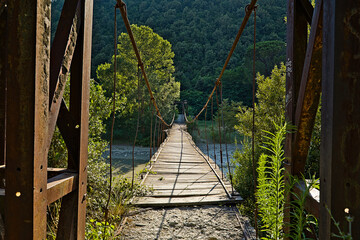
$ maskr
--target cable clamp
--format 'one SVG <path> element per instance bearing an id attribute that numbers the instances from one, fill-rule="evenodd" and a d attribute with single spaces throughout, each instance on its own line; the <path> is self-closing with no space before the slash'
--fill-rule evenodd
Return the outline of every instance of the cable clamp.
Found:
<path id="1" fill-rule="evenodd" d="M 253 8 L 250 9 L 250 4 L 248 4 L 245 8 L 245 12 L 248 13 L 249 11 L 256 10 L 258 6 L 259 5 L 254 5 Z"/>

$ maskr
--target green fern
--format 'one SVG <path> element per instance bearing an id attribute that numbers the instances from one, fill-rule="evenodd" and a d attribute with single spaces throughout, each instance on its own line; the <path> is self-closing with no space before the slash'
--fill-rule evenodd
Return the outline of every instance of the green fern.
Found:
<path id="1" fill-rule="evenodd" d="M 262 154 L 259 159 L 257 171 L 258 173 L 258 184 L 256 194 L 257 202 L 259 209 L 259 216 L 261 217 L 262 225 L 262 231 L 266 234 L 262 239 L 283 239 L 283 220 L 284 198 L 284 168 L 282 165 L 284 158 L 283 142 L 285 138 L 287 125 L 279 126 L 275 124 L 276 129 L 275 133 L 264 131 L 267 135 L 265 137 L 267 141 L 263 147 L 271 154 Z"/>

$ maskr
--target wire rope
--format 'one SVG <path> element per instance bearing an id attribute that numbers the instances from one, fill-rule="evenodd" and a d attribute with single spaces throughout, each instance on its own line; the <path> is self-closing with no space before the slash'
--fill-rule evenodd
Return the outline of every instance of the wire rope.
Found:
<path id="1" fill-rule="evenodd" d="M 116 11 L 118 7 L 119 6 L 115 5 L 114 10 L 114 68 L 113 85 L 113 89 L 112 110 L 112 116 L 111 131 L 110 136 L 109 157 L 109 189 L 108 196 L 105 208 L 105 229 L 109 223 L 108 220 L 109 204 L 111 199 L 112 185 L 112 158 L 113 138 L 115 121 L 116 103 L 116 89 L 117 67 L 117 17 L 117 11 Z M 105 233 L 107 231 L 104 231 L 104 235 Z"/>

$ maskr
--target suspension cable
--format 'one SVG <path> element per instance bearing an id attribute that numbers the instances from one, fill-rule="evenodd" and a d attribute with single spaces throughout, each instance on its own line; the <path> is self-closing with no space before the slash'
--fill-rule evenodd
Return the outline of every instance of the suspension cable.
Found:
<path id="1" fill-rule="evenodd" d="M 250 16 L 253 9 L 257 1 L 258 0 L 251 0 L 251 2 L 247 7 L 248 11 L 245 12 L 245 15 L 241 25 L 239 29 L 231 49 L 228 55 L 220 74 L 215 83 L 215 85 L 205 104 L 198 114 L 195 117 L 192 121 L 187 121 L 187 123 L 193 123 L 201 114 L 205 109 L 214 93 L 217 87 L 221 81 L 223 75 L 229 62 L 241 36 Z"/>
<path id="2" fill-rule="evenodd" d="M 211 115 L 212 127 L 213 139 L 214 153 L 215 169 L 217 165 L 216 162 L 216 154 L 215 137 L 214 122 L 214 117 L 213 104 L 214 106 L 213 101 L 213 96 L 211 99 Z"/>
<path id="3" fill-rule="evenodd" d="M 149 140 L 150 140 L 149 146 L 150 158 L 149 156 L 150 162 L 150 168 L 152 163 L 152 161 L 151 163 L 152 155 L 152 131 L 153 119 L 153 115 L 154 115 L 152 107 L 151 102 L 149 102 L 149 108 L 151 117 L 150 128 L 150 136 Z"/>
<path id="4" fill-rule="evenodd" d="M 157 118 L 155 118 L 154 125 L 153 140 L 153 151 L 155 154 L 156 143 L 156 139 L 157 125 Z"/>
<path id="5" fill-rule="evenodd" d="M 109 189 L 108 196 L 105 208 L 105 227 L 107 227 L 108 223 L 108 219 L 109 205 L 111 197 L 112 187 L 112 154 L 113 142 L 114 126 L 115 122 L 116 102 L 116 89 L 117 67 L 117 17 L 117 4 L 114 8 L 114 70 L 113 85 L 113 89 L 112 110 L 112 120 L 110 138 L 109 160 L 110 169 L 109 172 Z M 105 230 L 104 233 L 106 232 Z"/>
<path id="6" fill-rule="evenodd" d="M 224 137 L 225 147 L 227 163 L 228 172 L 230 180 L 232 191 L 232 195 L 234 192 L 234 191 L 232 179 L 232 175 L 229 162 L 229 158 L 227 144 L 227 133 L 224 120 L 223 111 L 223 92 L 222 83 L 220 86 L 220 91 L 221 109 L 221 117 L 222 125 L 224 132 Z"/>
<path id="7" fill-rule="evenodd" d="M 256 70 L 255 66 L 256 50 L 256 13 L 257 5 L 252 8 L 254 12 L 254 32 L 253 53 L 253 87 L 252 98 L 253 96 L 252 103 L 253 110 L 252 119 L 252 154 L 253 172 L 254 192 L 255 193 L 256 192 L 257 184 L 256 172 L 255 155 L 255 98 L 256 78 Z M 258 238 L 258 230 L 257 221 L 258 207 L 256 201 L 256 195 L 255 198 L 255 215 L 254 213 L 255 222 L 256 238 Z M 251 8 L 249 6 L 248 11 L 251 12 Z"/>
<path id="8" fill-rule="evenodd" d="M 207 119 L 207 112 L 208 108 L 206 106 L 205 115 L 205 130 L 206 144 L 207 150 L 208 162 L 209 160 L 209 147 L 208 143 L 207 130 L 207 123 L 206 125 Z"/>
<path id="9" fill-rule="evenodd" d="M 126 4 L 121 0 L 117 0 L 118 5 L 124 22 L 126 28 L 137 59 L 138 63 L 138 65 L 141 69 L 142 74 L 146 84 L 151 100 L 156 110 L 158 116 L 161 121 L 165 125 L 168 127 L 171 127 L 171 125 L 166 123 L 164 119 L 163 119 L 158 107 L 152 91 L 149 82 L 147 75 L 145 71 L 144 65 L 141 58 L 135 39 L 132 31 L 131 28 L 129 20 L 127 16 L 127 11 Z"/>
<path id="10" fill-rule="evenodd" d="M 133 145 L 132 154 L 132 181 L 131 188 L 133 189 L 135 174 L 135 146 L 137 139 L 139 126 L 140 116 L 140 109 L 141 111 L 140 104 L 141 106 L 140 101 L 140 81 L 141 76 L 140 73 L 140 66 L 138 66 L 138 74 L 137 72 L 138 78 L 138 110 L 137 123 L 135 136 Z"/>
<path id="11" fill-rule="evenodd" d="M 222 179 L 224 178 L 223 165 L 222 147 L 222 139 L 221 122 L 221 116 L 219 116 L 218 119 L 218 126 L 219 138 L 220 154 L 220 167 L 222 175 Z M 216 100 L 218 112 L 218 114 L 220 110 L 220 106 L 218 96 L 218 89 L 216 89 Z M 220 89 L 221 87 L 221 82 L 219 87 Z"/>

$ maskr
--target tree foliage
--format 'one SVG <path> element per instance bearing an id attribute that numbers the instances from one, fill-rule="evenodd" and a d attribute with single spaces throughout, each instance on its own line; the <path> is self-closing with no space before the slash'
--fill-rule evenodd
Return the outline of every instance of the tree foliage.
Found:
<path id="1" fill-rule="evenodd" d="M 152 29 L 146 26 L 142 26 L 132 25 L 132 30 L 149 80 L 150 86 L 162 115 L 166 120 L 170 121 L 173 115 L 173 103 L 180 98 L 180 83 L 175 81 L 173 74 L 175 70 L 173 63 L 174 54 L 171 48 L 171 44 L 153 31 Z M 137 110 L 140 106 L 142 125 L 148 125 L 150 112 L 154 110 L 149 109 L 150 99 L 149 94 L 139 68 L 135 53 L 132 47 L 128 34 L 123 33 L 118 37 L 117 52 L 117 65 L 116 82 L 117 106 L 123 106 L 117 114 L 117 125 L 116 138 L 124 134 L 119 128 L 120 124 L 128 132 L 134 129 L 134 120 L 137 116 Z M 114 65 L 114 55 L 111 62 L 99 65 L 97 71 L 97 77 L 109 94 L 113 92 Z M 142 128 L 142 135 L 147 135 L 146 129 Z"/>
<path id="2" fill-rule="evenodd" d="M 199 111 L 207 97 L 223 65 L 245 13 L 245 8 L 249 1 L 245 0 L 217 0 L 213 1 L 197 0 L 163 0 L 153 1 L 131 0 L 126 2 L 130 22 L 140 25 L 147 25 L 173 44 L 173 50 L 175 54 L 174 61 L 176 68 L 174 75 L 181 84 L 181 100 L 186 99 L 193 109 L 194 113 Z M 285 47 L 286 25 L 284 19 L 286 12 L 286 0 L 263 0 L 258 2 L 257 15 L 257 60 L 256 69 L 262 74 L 268 75 L 275 64 L 285 61 Z M 252 74 L 251 59 L 253 35 L 253 17 L 251 17 L 242 35 L 238 46 L 228 66 L 229 73 L 224 74 L 224 98 L 241 103 L 247 106 L 251 106 L 251 84 Z M 96 70 L 98 65 L 110 62 L 113 54 L 113 34 L 114 0 L 94 0 L 94 7 L 92 62 L 92 77 L 96 78 Z M 56 28 L 56 22 L 64 0 L 54 0 L 52 8 L 52 14 L 55 24 L 52 24 L 52 33 Z M 118 32 L 125 31 L 122 21 L 118 19 Z"/>
<path id="3" fill-rule="evenodd" d="M 257 75 L 257 85 L 256 98 L 257 102 L 255 105 L 255 119 L 256 141 L 258 143 L 262 143 L 263 131 L 275 132 L 274 123 L 280 125 L 284 121 L 285 111 L 285 81 L 286 67 L 282 62 L 280 67 L 275 66 L 270 76 L 266 77 L 263 75 Z M 235 127 L 240 134 L 248 137 L 252 137 L 252 109 L 243 105 L 240 109 L 240 113 L 237 114 L 238 123 Z"/>

